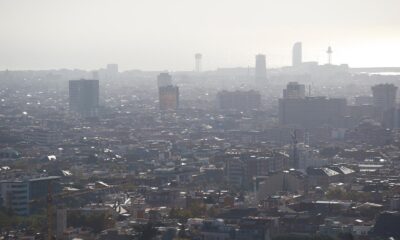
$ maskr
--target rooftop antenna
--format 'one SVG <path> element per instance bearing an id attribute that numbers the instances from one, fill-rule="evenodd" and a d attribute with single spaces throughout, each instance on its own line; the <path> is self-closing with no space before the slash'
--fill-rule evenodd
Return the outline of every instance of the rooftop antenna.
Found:
<path id="1" fill-rule="evenodd" d="M 329 46 L 327 52 L 326 52 L 328 55 L 328 64 L 331 65 L 332 55 L 333 52 L 331 46 Z"/>

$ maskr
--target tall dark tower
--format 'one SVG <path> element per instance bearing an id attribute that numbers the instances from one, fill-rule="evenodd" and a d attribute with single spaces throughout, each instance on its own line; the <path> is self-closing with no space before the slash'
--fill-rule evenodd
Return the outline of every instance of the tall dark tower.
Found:
<path id="1" fill-rule="evenodd" d="M 258 54 L 257 56 L 256 54 L 255 72 L 255 80 L 256 84 L 262 84 L 266 82 L 266 56 L 262 54 Z"/>
<path id="2" fill-rule="evenodd" d="M 99 105 L 99 80 L 88 80 L 83 79 L 79 80 L 69 80 L 69 106 L 70 110 L 77 112 L 85 117 L 93 117 L 97 116 L 98 109 Z"/>
<path id="3" fill-rule="evenodd" d="M 301 65 L 302 61 L 302 43 L 300 42 L 296 42 L 293 47 L 292 52 L 292 66 L 295 67 Z"/>
<path id="4" fill-rule="evenodd" d="M 396 108 L 396 102 L 397 92 L 398 88 L 393 84 L 377 84 L 379 85 L 375 85 L 371 88 L 373 95 L 373 106 L 381 111 L 385 111 Z"/>
<path id="5" fill-rule="evenodd" d="M 201 72 L 202 70 L 202 54 L 198 53 L 196 54 L 195 55 L 195 71 L 197 72 Z"/>
<path id="6" fill-rule="evenodd" d="M 177 110 L 179 107 L 179 90 L 178 86 L 168 85 L 170 86 L 167 86 L 159 87 L 159 109 L 163 111 L 170 110 Z"/>
<path id="7" fill-rule="evenodd" d="M 172 77 L 169 73 L 165 72 L 164 73 L 160 73 L 157 78 L 157 81 L 159 93 L 159 109 L 163 111 L 170 110 L 177 110 L 179 106 L 179 89 L 178 87 L 173 85 L 172 82 Z"/>
<path id="8" fill-rule="evenodd" d="M 373 105 L 375 109 L 375 113 L 378 118 L 385 126 L 392 127 L 398 127 L 398 111 L 396 108 L 396 104 L 397 92 L 398 88 L 393 84 L 379 84 L 375 85 L 371 88 L 373 95 Z"/>
<path id="9" fill-rule="evenodd" d="M 118 66 L 118 64 L 107 64 L 106 69 L 106 78 L 110 80 L 114 80 L 117 79 L 119 71 Z"/>

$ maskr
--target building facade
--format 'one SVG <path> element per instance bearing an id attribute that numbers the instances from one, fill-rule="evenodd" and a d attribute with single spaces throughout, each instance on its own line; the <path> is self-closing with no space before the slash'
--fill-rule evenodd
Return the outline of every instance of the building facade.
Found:
<path id="1" fill-rule="evenodd" d="M 85 117 L 93 117 L 97 116 L 98 112 L 99 104 L 99 80 L 88 80 L 83 79 L 79 80 L 69 80 L 69 106 L 70 110 L 74 111 L 80 114 Z"/>
<path id="2" fill-rule="evenodd" d="M 304 84 L 300 84 L 297 82 L 289 82 L 287 85 L 286 89 L 283 90 L 283 98 L 288 99 L 301 99 L 305 98 L 305 86 Z"/>
<path id="3" fill-rule="evenodd" d="M 293 47 L 292 52 L 292 66 L 295 67 L 300 66 L 302 63 L 302 43 L 300 42 L 296 42 Z"/>
<path id="4" fill-rule="evenodd" d="M 257 91 L 252 90 L 248 91 L 224 91 L 218 92 L 217 96 L 217 100 L 218 108 L 221 110 L 237 110 L 246 111 L 254 109 L 259 109 L 261 106 L 261 94 Z"/>
<path id="5" fill-rule="evenodd" d="M 164 111 L 167 110 L 177 110 L 179 106 L 179 87 L 170 85 L 168 86 L 159 87 L 159 106 L 160 110 Z"/>
<path id="6" fill-rule="evenodd" d="M 279 120 L 280 124 L 285 125 L 298 125 L 305 128 L 313 128 L 324 125 L 329 125 L 335 127 L 339 127 L 343 125 L 344 118 L 346 114 L 347 108 L 347 104 L 346 99 L 337 98 L 333 98 L 329 99 L 325 97 L 307 97 L 303 99 L 279 99 Z"/>
<path id="7" fill-rule="evenodd" d="M 255 80 L 256 84 L 261 84 L 265 82 L 267 78 L 266 67 L 266 56 L 262 54 L 258 54 L 257 56 L 256 54 L 255 72 Z"/>

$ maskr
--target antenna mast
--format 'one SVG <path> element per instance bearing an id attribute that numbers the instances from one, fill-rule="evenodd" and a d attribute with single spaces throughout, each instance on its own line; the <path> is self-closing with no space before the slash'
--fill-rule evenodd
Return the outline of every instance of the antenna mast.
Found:
<path id="1" fill-rule="evenodd" d="M 327 52 L 326 52 L 328 55 L 328 64 L 331 65 L 332 61 L 332 54 L 333 52 L 331 46 L 329 46 Z"/>

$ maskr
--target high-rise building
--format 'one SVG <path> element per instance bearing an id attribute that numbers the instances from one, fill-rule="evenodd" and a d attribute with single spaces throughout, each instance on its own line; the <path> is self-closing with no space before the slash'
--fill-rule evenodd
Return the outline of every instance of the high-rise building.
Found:
<path id="1" fill-rule="evenodd" d="M 172 78 L 170 74 L 166 72 L 162 72 L 164 73 L 160 73 L 157 77 L 157 84 L 159 88 L 162 87 L 168 86 L 172 85 Z"/>
<path id="2" fill-rule="evenodd" d="M 164 111 L 167 110 L 174 110 L 178 109 L 179 105 L 179 89 L 177 86 L 167 85 L 169 86 L 165 86 L 159 87 L 159 106 L 160 110 Z"/>
<path id="3" fill-rule="evenodd" d="M 379 84 L 372 87 L 373 97 L 373 105 L 375 113 L 376 120 L 382 123 L 384 127 L 391 128 L 398 128 L 399 124 L 399 112 L 396 108 L 396 104 L 397 88 L 394 84 Z"/>
<path id="4" fill-rule="evenodd" d="M 259 109 L 261 105 L 261 96 L 259 92 L 257 91 L 252 90 L 248 91 L 222 91 L 218 92 L 217 96 L 218 108 L 222 110 L 237 110 L 246 111 L 254 109 Z"/>
<path id="5" fill-rule="evenodd" d="M 292 66 L 296 67 L 302 64 L 302 43 L 300 42 L 296 42 L 293 47 L 292 52 Z"/>
<path id="6" fill-rule="evenodd" d="M 42 206 L 45 201 L 39 201 L 45 199 L 48 194 L 49 186 L 51 185 L 52 192 L 55 194 L 60 192 L 61 188 L 59 182 L 60 177 L 56 176 L 45 177 L 32 179 L 20 179 L 6 180 L 0 181 L 0 206 L 8 209 L 12 209 L 17 215 L 28 215 L 33 213 L 37 213 Z"/>
<path id="7" fill-rule="evenodd" d="M 385 111 L 396 108 L 396 101 L 397 89 L 398 89 L 395 85 L 391 84 L 379 84 L 377 85 L 376 85 L 371 88 L 373 93 L 373 104 L 375 108 L 381 110 L 381 111 Z"/>
<path id="8" fill-rule="evenodd" d="M 69 106 L 70 110 L 77 112 L 85 117 L 92 117 L 97 116 L 98 109 L 99 105 L 99 80 L 88 80 L 83 79 L 79 80 L 69 80 Z"/>
<path id="9" fill-rule="evenodd" d="M 0 182 L 0 199 L 2 203 L 2 207 L 7 209 L 11 209 L 18 215 L 29 215 L 29 193 L 28 184 L 26 181 L 18 180 L 11 180 L 9 181 L 5 180 Z"/>
<path id="10" fill-rule="evenodd" d="M 266 80 L 266 56 L 262 54 L 258 54 L 257 56 L 256 54 L 255 72 L 255 80 L 257 84 L 264 83 Z"/>
<path id="11" fill-rule="evenodd" d="M 106 79 L 111 80 L 113 80 L 117 78 L 119 71 L 118 64 L 107 64 L 106 69 Z"/>
<path id="12" fill-rule="evenodd" d="M 305 86 L 304 84 L 300 84 L 296 82 L 289 82 L 287 85 L 286 89 L 283 90 L 283 98 L 286 99 L 300 99 L 305 98 Z"/>
<path id="13" fill-rule="evenodd" d="M 157 78 L 157 82 L 159 93 L 159 106 L 160 110 L 164 111 L 167 110 L 174 110 L 178 109 L 179 105 L 179 89 L 177 86 L 173 86 L 172 82 L 172 78 L 170 74 L 166 72 L 162 73 L 160 73 Z"/>
<path id="14" fill-rule="evenodd" d="M 107 71 L 112 74 L 116 74 L 120 71 L 119 70 L 118 64 L 107 64 Z"/>
<path id="15" fill-rule="evenodd" d="M 195 55 L 195 71 L 197 72 L 201 72 L 202 70 L 202 54 L 198 53 L 196 54 Z"/>

